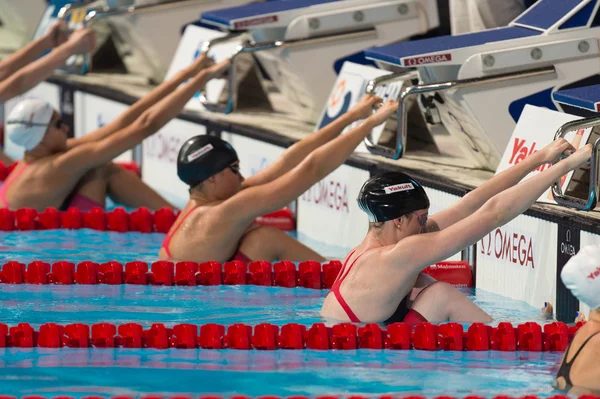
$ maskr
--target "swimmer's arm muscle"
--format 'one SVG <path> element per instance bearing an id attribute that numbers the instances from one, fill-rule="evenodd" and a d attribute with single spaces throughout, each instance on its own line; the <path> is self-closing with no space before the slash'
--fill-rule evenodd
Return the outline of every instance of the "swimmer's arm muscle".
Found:
<path id="1" fill-rule="evenodd" d="M 338 137 L 314 151 L 292 170 L 268 184 L 251 187 L 236 194 L 215 208 L 220 218 L 244 225 L 258 216 L 275 211 L 285 206 L 302 194 L 312 186 L 338 168 L 351 154 L 373 128 L 382 123 L 397 109 L 397 102 L 389 102 L 381 107 L 379 111 L 345 134 Z"/>
<path id="2" fill-rule="evenodd" d="M 430 220 L 438 225 L 439 229 L 443 229 L 459 221 L 464 219 L 475 212 L 491 198 L 501 192 L 515 185 L 528 175 L 531 171 L 544 164 L 552 162 L 559 154 L 569 150 L 574 150 L 572 146 L 565 140 L 558 140 L 545 147 L 545 148 L 529 156 L 520 162 L 499 174 L 495 176 L 467 194 L 455 204 L 448 208 L 433 215 Z"/>
<path id="3" fill-rule="evenodd" d="M 201 89 L 212 77 L 221 73 L 229 65 L 227 60 L 202 71 L 181 88 L 176 90 L 143 113 L 135 122 L 100 141 L 94 141 L 77 146 L 57 157 L 54 162 L 56 168 L 62 168 L 67 173 L 72 173 L 73 169 L 92 168 L 108 162 L 124 152 L 130 149 L 161 129 L 164 125 L 177 116 L 183 107 L 195 93 Z"/>
<path id="4" fill-rule="evenodd" d="M 132 105 L 116 119 L 98 129 L 93 132 L 82 137 L 68 140 L 66 145 L 69 149 L 82 144 L 101 140 L 122 129 L 133 123 L 144 112 L 149 108 L 173 92 L 186 80 L 191 78 L 204 68 L 208 62 L 201 63 L 202 60 L 197 60 L 195 63 L 180 71 L 170 79 L 162 83 Z"/>
<path id="5" fill-rule="evenodd" d="M 33 41 L 15 52 L 5 59 L 0 62 L 0 82 L 3 81 L 30 63 L 34 61 L 43 54 L 43 52 L 52 47 L 52 38 L 46 34 Z"/>
<path id="6" fill-rule="evenodd" d="M 357 105 L 347 112 L 321 129 L 289 147 L 276 161 L 261 171 L 245 180 L 243 184 L 243 188 L 265 184 L 274 180 L 291 170 L 295 167 L 311 153 L 316 149 L 329 142 L 340 135 L 345 128 L 351 124 L 361 119 L 368 117 L 374 105 L 382 100 L 377 97 L 369 95 L 365 95 Z"/>
<path id="7" fill-rule="evenodd" d="M 430 265 L 443 260 L 465 248 L 474 244 L 494 229 L 507 223 L 527 210 L 546 190 L 552 184 L 565 174 L 579 167 L 588 160 L 591 153 L 591 146 L 588 145 L 575 154 L 533 177 L 496 195 L 488 201 L 478 210 L 464 219 L 438 232 L 417 235 L 409 237 L 396 244 L 393 250 L 388 253 L 389 262 L 398 263 L 398 259 L 403 259 L 402 265 L 410 265 L 416 271 L 420 271 Z M 427 247 L 427 251 L 422 250 Z"/>

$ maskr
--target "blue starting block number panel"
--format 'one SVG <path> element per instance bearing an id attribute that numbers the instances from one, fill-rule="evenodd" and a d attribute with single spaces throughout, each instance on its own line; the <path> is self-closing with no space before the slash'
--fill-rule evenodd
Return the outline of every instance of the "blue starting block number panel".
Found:
<path id="1" fill-rule="evenodd" d="M 411 62 L 407 62 L 407 60 L 433 53 L 451 52 L 452 50 L 483 45 L 489 43 L 540 35 L 541 31 L 518 27 L 506 27 L 467 34 L 452 36 L 445 36 L 409 42 L 402 42 L 380 47 L 376 47 L 366 50 L 365 54 L 367 58 L 400 66 L 414 66 Z"/>
<path id="2" fill-rule="evenodd" d="M 559 91 L 554 93 L 553 97 L 556 102 L 596 112 L 600 112 L 600 84 L 591 86 Z"/>

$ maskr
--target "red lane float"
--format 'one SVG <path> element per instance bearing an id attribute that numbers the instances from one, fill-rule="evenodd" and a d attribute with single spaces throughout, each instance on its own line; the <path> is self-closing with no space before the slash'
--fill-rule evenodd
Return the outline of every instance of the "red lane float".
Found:
<path id="1" fill-rule="evenodd" d="M 62 229 L 76 229 L 87 228 L 100 231 L 154 233 L 152 232 L 167 233 L 175 221 L 179 213 L 168 208 L 164 208 L 153 212 L 143 207 L 129 213 L 123 208 L 118 207 L 111 211 L 106 211 L 102 208 L 97 207 L 88 212 L 83 212 L 76 208 L 70 208 L 66 211 L 59 211 L 55 208 L 48 208 L 41 213 L 31 208 L 24 208 L 13 211 L 4 208 L 0 209 L 0 231 L 24 231 Z M 257 224 L 265 226 L 271 226 L 287 231 L 294 230 L 295 221 L 289 209 L 284 209 L 257 219 Z M 275 221 L 271 225 L 268 221 Z M 285 223 L 281 221 L 285 218 Z"/>
<path id="2" fill-rule="evenodd" d="M 29 348 L 33 347 L 56 348 L 66 347 L 75 348 L 144 348 L 165 349 L 169 348 L 188 349 L 200 348 L 205 349 L 272 350 L 282 349 L 293 350 L 309 349 L 314 350 L 345 350 L 368 349 L 447 351 L 486 351 L 490 350 L 539 352 L 544 351 L 565 351 L 569 343 L 569 327 L 562 323 L 555 322 L 542 327 L 536 323 L 527 322 L 514 328 L 509 322 L 493 327 L 474 322 L 465 332 L 461 324 L 449 323 L 438 325 L 422 323 L 412 326 L 402 323 L 395 323 L 383 328 L 376 324 L 369 324 L 359 327 L 351 323 L 343 323 L 329 327 L 321 322 L 308 327 L 294 323 L 286 324 L 280 327 L 267 323 L 251 326 L 239 323 L 227 327 L 213 323 L 199 326 L 192 324 L 177 324 L 171 328 L 157 322 L 146 329 L 138 323 L 128 323 L 117 326 L 110 323 L 97 323 L 90 326 L 79 323 L 64 325 L 49 323 L 43 324 L 36 330 L 26 322 L 10 327 L 0 323 L 0 348 L 9 347 Z M 584 322 L 572 327 L 576 331 Z M 495 341 L 498 336 L 504 338 Z"/>
<path id="3" fill-rule="evenodd" d="M 221 263 L 213 261 L 201 263 L 187 262 L 156 261 L 149 266 L 147 262 L 134 261 L 123 264 L 113 261 L 100 264 L 89 261 L 84 261 L 77 264 L 66 261 L 50 263 L 36 260 L 26 265 L 16 261 L 9 261 L 3 265 L 0 271 L 0 283 L 15 284 L 27 283 L 32 284 L 107 284 L 160 285 L 171 286 L 175 285 L 190 286 L 202 285 L 206 286 L 223 285 L 256 285 L 263 286 L 300 287 L 314 289 L 330 289 L 335 278 L 330 277 L 337 274 L 341 268 L 340 261 L 332 261 L 323 265 L 315 261 L 302 262 L 297 266 L 288 260 L 272 264 L 265 261 L 257 261 L 246 264 L 240 261 L 236 261 Z"/>

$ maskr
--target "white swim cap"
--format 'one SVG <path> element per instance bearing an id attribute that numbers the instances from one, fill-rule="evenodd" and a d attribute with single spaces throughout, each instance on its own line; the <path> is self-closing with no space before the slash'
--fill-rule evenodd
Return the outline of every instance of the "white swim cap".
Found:
<path id="1" fill-rule="evenodd" d="M 21 101 L 12 109 L 5 123 L 5 128 L 8 138 L 15 144 L 23 147 L 27 150 L 31 150 L 41 142 L 46 132 L 53 115 L 54 110 L 52 106 L 43 100 L 29 98 Z"/>
<path id="2" fill-rule="evenodd" d="M 562 280 L 566 287 L 570 289 L 574 296 L 587 305 L 592 309 L 596 309 L 600 308 L 600 246 L 587 246 L 581 250 L 567 262 L 561 273 Z"/>

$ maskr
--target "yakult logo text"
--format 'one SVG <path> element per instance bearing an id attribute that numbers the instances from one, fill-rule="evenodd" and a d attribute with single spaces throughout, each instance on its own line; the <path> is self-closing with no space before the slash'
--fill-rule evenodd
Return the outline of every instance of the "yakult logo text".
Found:
<path id="1" fill-rule="evenodd" d="M 302 201 L 312 203 L 316 205 L 323 206 L 340 212 L 349 213 L 347 190 L 347 185 L 333 180 L 322 180 L 306 192 L 305 192 L 301 198 Z"/>
<path id="2" fill-rule="evenodd" d="M 385 187 L 384 190 L 386 194 L 389 194 L 397 192 L 412 190 L 414 189 L 414 186 L 410 183 L 406 183 L 404 184 L 400 184 L 392 186 Z"/>
<path id="3" fill-rule="evenodd" d="M 490 233 L 480 241 L 480 253 L 500 260 L 510 262 L 516 265 L 535 268 L 533 240 L 531 236 L 515 232 L 510 232 L 503 228 L 499 228 Z"/>
<path id="4" fill-rule="evenodd" d="M 524 139 L 515 138 L 513 144 L 511 155 L 509 162 L 510 165 L 515 165 L 517 164 L 538 151 L 536 148 L 537 143 L 535 142 L 530 144 Z M 552 164 L 544 164 L 533 170 L 540 172 L 550 167 Z"/>
<path id="5" fill-rule="evenodd" d="M 588 276 L 588 278 L 593 280 L 600 275 L 600 267 L 597 268 L 597 269 Z"/>
<path id="6" fill-rule="evenodd" d="M 417 57 L 411 58 L 407 58 L 403 59 L 403 64 L 406 66 L 414 66 L 434 63 L 447 62 L 452 60 L 452 56 L 451 52 L 446 54 L 442 54 L 426 56 Z"/>

